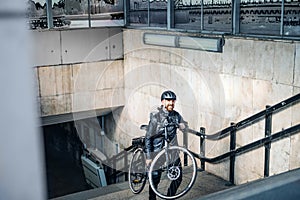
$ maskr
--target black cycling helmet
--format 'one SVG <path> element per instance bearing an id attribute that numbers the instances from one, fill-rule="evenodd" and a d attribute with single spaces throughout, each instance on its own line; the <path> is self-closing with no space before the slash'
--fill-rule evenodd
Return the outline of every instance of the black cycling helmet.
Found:
<path id="1" fill-rule="evenodd" d="M 165 99 L 170 100 L 176 100 L 176 96 L 174 92 L 167 90 L 169 91 L 164 91 L 161 96 L 161 101 Z"/>

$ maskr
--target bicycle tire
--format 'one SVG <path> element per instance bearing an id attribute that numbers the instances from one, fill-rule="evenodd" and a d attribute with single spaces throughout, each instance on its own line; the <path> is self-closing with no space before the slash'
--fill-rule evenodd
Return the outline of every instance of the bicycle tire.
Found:
<path id="1" fill-rule="evenodd" d="M 129 175 L 128 179 L 130 188 L 133 193 L 135 194 L 139 194 L 144 188 L 146 183 L 147 177 L 146 166 L 146 162 L 145 155 L 142 148 L 138 148 L 134 151 L 130 164 L 129 171 Z"/>
<path id="2" fill-rule="evenodd" d="M 164 199 L 173 199 L 181 197 L 187 193 L 192 187 L 196 179 L 197 173 L 197 164 L 193 155 L 186 149 L 182 147 L 178 146 L 172 146 L 167 149 L 164 149 L 157 154 L 154 158 L 150 166 L 149 173 L 149 182 L 152 188 L 156 195 Z M 184 154 L 188 155 L 187 156 L 188 164 L 191 164 L 186 166 L 181 163 L 184 159 Z M 159 176 L 159 184 L 155 187 L 154 181 L 158 179 Z M 166 164 L 166 160 L 167 156 L 169 160 L 169 164 Z M 168 152 L 166 155 L 166 151 Z"/>

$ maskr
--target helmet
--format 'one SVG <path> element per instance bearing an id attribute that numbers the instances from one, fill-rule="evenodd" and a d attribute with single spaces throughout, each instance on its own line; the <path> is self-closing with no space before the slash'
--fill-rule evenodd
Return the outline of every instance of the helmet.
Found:
<path id="1" fill-rule="evenodd" d="M 165 99 L 170 100 L 176 100 L 176 96 L 174 92 L 170 91 L 164 91 L 161 96 L 161 101 Z"/>

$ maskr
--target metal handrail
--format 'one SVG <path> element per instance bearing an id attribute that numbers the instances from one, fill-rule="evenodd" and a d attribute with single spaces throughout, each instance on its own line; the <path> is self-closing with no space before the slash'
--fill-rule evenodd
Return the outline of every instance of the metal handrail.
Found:
<path id="1" fill-rule="evenodd" d="M 299 124 L 278 132 L 269 136 L 256 141 L 248 144 L 236 149 L 223 154 L 215 157 L 213 158 L 208 158 L 199 154 L 197 154 L 193 152 L 192 153 L 195 157 L 207 162 L 214 164 L 218 163 L 231 156 L 235 155 L 239 155 L 250 151 L 260 147 L 270 142 L 271 142 L 285 138 L 297 133 L 300 132 L 300 124 Z"/>
<path id="2" fill-rule="evenodd" d="M 281 110 L 286 108 L 292 104 L 297 102 L 300 101 L 300 93 L 276 104 L 245 119 L 237 123 L 226 128 L 211 135 L 204 134 L 200 132 L 190 129 L 189 128 L 188 132 L 196 135 L 201 137 L 205 137 L 205 139 L 214 140 L 218 140 L 228 136 L 231 131 L 241 129 L 246 127 L 263 119 L 267 114 L 279 112 Z"/>

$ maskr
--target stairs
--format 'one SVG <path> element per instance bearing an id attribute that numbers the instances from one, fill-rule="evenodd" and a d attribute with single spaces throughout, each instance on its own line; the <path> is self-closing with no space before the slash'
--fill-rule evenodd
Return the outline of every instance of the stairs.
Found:
<path id="1" fill-rule="evenodd" d="M 143 191 L 139 194 L 133 194 L 129 188 L 128 183 L 124 181 L 124 183 L 115 184 L 100 188 L 98 188 L 68 195 L 52 199 L 53 200 L 111 200 L 148 200 L 148 182 Z M 191 190 L 184 196 L 179 199 L 183 200 L 185 199 L 190 200 L 196 198 L 204 197 L 206 195 L 210 194 L 227 189 L 232 187 L 229 182 L 222 179 L 205 171 L 200 171 L 202 172 L 198 172 L 197 178 Z"/>
<path id="2" fill-rule="evenodd" d="M 220 178 L 208 173 L 209 172 L 201 171 L 203 172 L 199 172 L 195 183 L 192 188 L 187 194 L 180 198 L 178 199 L 185 199 L 189 200 L 196 197 L 200 197 L 219 191 L 230 188 L 230 187 L 227 181 L 225 181 Z M 148 200 L 148 184 L 147 184 L 142 192 L 142 193 L 135 195 L 128 189 L 118 192 L 115 193 L 97 197 L 92 199 L 93 200 L 106 200 L 115 199 L 122 200 L 120 199 L 133 200 Z"/>

